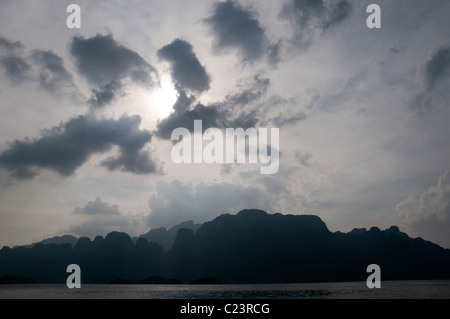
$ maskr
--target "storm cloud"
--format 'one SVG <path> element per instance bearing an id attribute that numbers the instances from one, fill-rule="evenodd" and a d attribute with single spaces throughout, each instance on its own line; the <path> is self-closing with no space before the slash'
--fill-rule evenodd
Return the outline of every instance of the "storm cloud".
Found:
<path id="1" fill-rule="evenodd" d="M 56 171 L 63 176 L 70 176 L 94 154 L 104 153 L 109 150 L 115 145 L 119 147 L 120 156 L 108 159 L 103 165 L 112 170 L 119 170 L 142 174 L 156 172 L 156 166 L 151 160 L 147 153 L 142 151 L 143 147 L 151 141 L 152 135 L 147 131 L 140 131 L 141 116 L 131 116 L 123 115 L 119 120 L 109 119 L 98 119 L 92 116 L 78 116 L 61 125 L 45 131 L 40 138 L 14 141 L 5 151 L 0 154 L 0 165 L 11 171 L 12 175 L 19 179 L 33 178 L 37 173 L 35 168 L 44 168 Z"/>
<path id="2" fill-rule="evenodd" d="M 201 65 L 201 64 L 193 50 L 192 45 L 186 41 L 180 39 L 176 39 L 172 43 L 161 48 L 157 53 L 159 58 L 169 62 L 172 68 L 171 74 L 173 79 L 177 85 L 193 91 L 202 92 L 209 90 L 210 86 L 210 78 L 206 71 L 205 67 Z"/>
<path id="3" fill-rule="evenodd" d="M 263 27 L 250 9 L 242 7 L 238 2 L 229 0 L 224 2 L 219 2 L 215 4 L 213 14 L 204 21 L 211 27 L 214 38 L 214 49 L 218 52 L 222 52 L 227 49 L 237 49 L 241 58 L 245 62 L 251 62 L 262 58 L 265 54 L 269 43 Z"/>

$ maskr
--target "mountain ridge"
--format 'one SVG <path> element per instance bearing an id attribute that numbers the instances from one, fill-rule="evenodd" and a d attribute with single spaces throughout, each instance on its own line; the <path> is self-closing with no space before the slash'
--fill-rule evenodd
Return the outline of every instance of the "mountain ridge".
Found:
<path id="1" fill-rule="evenodd" d="M 450 279 L 450 250 L 419 238 L 411 238 L 394 225 L 383 231 L 376 227 L 355 229 L 347 233 L 330 231 L 320 217 L 313 215 L 295 215 L 269 214 L 260 210 L 244 210 L 234 215 L 224 214 L 204 223 L 197 229 L 179 227 L 171 247 L 167 251 L 158 243 L 150 242 L 142 235 L 135 242 L 127 233 L 111 232 L 104 238 L 98 235 L 93 241 L 88 238 L 80 238 L 74 248 L 69 244 L 37 244 L 30 248 L 22 247 L 13 248 L 3 247 L 0 251 L 0 277 L 7 275 L 30 278 L 39 283 L 64 283 L 67 275 L 64 268 L 73 262 L 81 267 L 84 283 L 106 283 L 117 278 L 126 281 L 139 281 L 152 276 L 175 278 L 187 283 L 200 278 L 215 278 L 225 283 L 272 283 L 342 281 L 361 281 L 367 278 L 366 268 L 370 264 L 380 264 L 384 280 L 417 279 Z M 186 226 L 195 225 L 191 221 Z"/>

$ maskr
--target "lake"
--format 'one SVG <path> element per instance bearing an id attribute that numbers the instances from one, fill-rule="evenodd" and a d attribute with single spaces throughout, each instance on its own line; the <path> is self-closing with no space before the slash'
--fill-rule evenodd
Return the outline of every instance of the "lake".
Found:
<path id="1" fill-rule="evenodd" d="M 81 289 L 69 289 L 64 285 L 10 285 L 0 286 L 0 299 L 417 299 L 450 299 L 450 281 L 386 281 L 381 283 L 381 289 L 368 289 L 365 282 L 281 284 L 259 285 L 122 285 L 82 285 Z"/>

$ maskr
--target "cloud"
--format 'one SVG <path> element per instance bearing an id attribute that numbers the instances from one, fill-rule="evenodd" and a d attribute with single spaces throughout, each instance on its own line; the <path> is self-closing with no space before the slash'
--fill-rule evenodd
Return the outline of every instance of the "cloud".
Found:
<path id="1" fill-rule="evenodd" d="M 298 152 L 295 152 L 295 157 L 298 162 L 302 165 L 306 167 L 310 167 L 312 165 L 311 161 L 312 157 L 312 154 L 304 153 L 300 151 L 296 151 Z"/>
<path id="2" fill-rule="evenodd" d="M 214 218 L 223 213 L 236 213 L 245 208 L 257 208 L 270 210 L 270 204 L 267 196 L 262 189 L 252 186 L 246 187 L 238 185 L 225 183 L 209 185 L 203 183 L 196 185 L 189 184 L 183 185 L 179 180 L 175 180 L 169 183 L 165 181 L 158 183 L 156 189 L 157 193 L 149 199 L 149 204 L 151 211 L 148 220 L 148 225 L 152 227 L 169 227 L 188 220 L 192 220 L 196 222 L 203 222 Z"/>
<path id="3" fill-rule="evenodd" d="M 277 127 L 283 127 L 289 125 L 293 125 L 297 123 L 306 119 L 308 117 L 302 112 L 297 112 L 296 114 L 289 116 L 284 115 L 280 113 L 279 115 L 275 117 L 270 120 L 276 128 Z"/>
<path id="4" fill-rule="evenodd" d="M 98 34 L 94 37 L 86 39 L 80 36 L 75 36 L 72 40 L 70 47 L 70 53 L 75 59 L 76 65 L 79 73 L 85 77 L 91 85 L 97 87 L 92 90 L 92 96 L 87 103 L 93 108 L 101 108 L 111 103 L 121 91 L 125 80 L 146 87 L 152 87 L 158 80 L 157 70 L 147 62 L 136 52 L 131 50 L 120 44 L 110 35 L 103 36 Z"/>
<path id="5" fill-rule="evenodd" d="M 0 58 L 1 64 L 5 70 L 6 75 L 13 84 L 20 84 L 27 80 L 35 82 L 44 90 L 54 96 L 59 97 L 67 97 L 73 101 L 78 103 L 84 99 L 78 90 L 73 80 L 72 74 L 65 68 L 63 59 L 51 51 L 35 50 L 31 51 L 31 55 L 27 57 L 23 57 L 22 50 L 25 46 L 20 42 L 14 43 L 0 37 L 0 48 L 4 48 L 8 53 Z"/>
<path id="6" fill-rule="evenodd" d="M 111 205 L 107 203 L 102 201 L 103 200 L 99 197 L 95 197 L 97 198 L 93 201 L 89 201 L 84 207 L 80 208 L 78 207 L 74 209 L 73 214 L 80 215 L 96 216 L 97 215 L 119 215 L 119 206 L 117 205 Z"/>
<path id="7" fill-rule="evenodd" d="M 450 71 L 450 45 L 445 47 L 441 47 L 435 50 L 434 51 L 428 61 L 426 62 L 424 70 L 424 78 L 427 91 L 428 90 L 432 90 L 440 80 L 448 76 Z"/>
<path id="8" fill-rule="evenodd" d="M 175 88 L 178 93 L 178 95 L 177 100 L 173 106 L 174 111 L 178 113 L 181 113 L 189 109 L 189 107 L 193 104 L 195 100 L 195 96 L 193 95 L 189 95 L 184 89 L 177 85 L 175 85 Z"/>
<path id="9" fill-rule="evenodd" d="M 155 83 L 157 74 L 156 70 L 149 64 L 137 53 L 121 45 L 110 35 L 103 36 L 97 35 L 89 39 L 79 36 L 75 36 L 72 40 L 70 51 L 75 60 L 78 70 L 91 84 L 98 85 L 104 85 L 109 83 L 114 80 L 119 81 L 127 78 L 134 82 L 147 86 L 151 86 Z"/>
<path id="10" fill-rule="evenodd" d="M 124 232 L 131 235 L 135 234 L 136 230 L 140 224 L 139 220 L 133 217 L 118 215 L 104 215 L 100 216 L 92 216 L 86 221 L 80 224 L 76 225 L 72 225 L 61 233 L 67 234 L 71 234 L 78 237 L 86 237 L 93 238 L 97 236 L 106 236 L 109 232 L 117 231 Z"/>
<path id="11" fill-rule="evenodd" d="M 270 80 L 259 75 L 255 75 L 250 83 L 244 83 L 241 91 L 235 94 L 227 95 L 224 101 L 206 106 L 200 103 L 192 107 L 195 98 L 188 97 L 184 91 L 179 89 L 179 95 L 172 114 L 158 123 L 155 135 L 163 139 L 170 139 L 172 133 L 174 129 L 181 127 L 185 128 L 192 132 L 194 131 L 194 120 L 202 120 L 202 128 L 205 130 L 212 127 L 217 128 L 235 128 L 240 127 L 245 129 L 251 127 L 255 127 L 259 120 L 256 116 L 256 111 L 252 110 L 248 111 L 243 110 L 246 106 L 258 100 L 267 93 L 268 88 L 270 85 Z"/>
<path id="12" fill-rule="evenodd" d="M 19 179 L 33 178 L 37 173 L 33 168 L 45 168 L 53 170 L 66 177 L 71 175 L 89 159 L 91 155 L 106 152 L 114 145 L 119 147 L 120 156 L 108 160 L 101 164 L 111 170 L 121 169 L 120 170 L 139 174 L 156 173 L 156 166 L 151 160 L 147 153 L 142 150 L 145 145 L 151 141 L 152 135 L 147 131 L 138 130 L 141 120 L 140 116 L 131 116 L 123 115 L 119 120 L 109 119 L 98 119 L 89 115 L 74 118 L 65 123 L 44 132 L 40 138 L 34 139 L 17 140 L 12 143 L 9 148 L 0 154 L 0 165 L 10 170 L 15 177 Z"/>
<path id="13" fill-rule="evenodd" d="M 239 105 L 244 106 L 242 105 L 247 105 L 259 99 L 266 94 L 270 85 L 270 79 L 263 77 L 259 74 L 256 74 L 251 80 L 250 82 L 242 83 L 243 90 L 240 92 L 232 95 L 228 95 L 225 100 L 224 104 L 234 106 Z"/>
<path id="14" fill-rule="evenodd" d="M 259 21 L 255 18 L 255 14 L 248 8 L 243 8 L 238 2 L 229 0 L 224 2 L 219 2 L 214 5 L 213 15 L 204 21 L 211 27 L 212 33 L 215 37 L 214 48 L 218 53 L 230 48 L 238 50 L 243 62 L 252 62 L 261 58 L 265 55 L 267 47 L 269 43 L 264 30 Z"/>
<path id="15" fill-rule="evenodd" d="M 192 108 L 181 112 L 176 112 L 176 111 L 169 116 L 158 123 L 155 135 L 163 139 L 170 139 L 174 129 L 183 127 L 192 132 L 194 131 L 194 120 L 202 120 L 203 130 L 212 127 L 223 127 L 223 121 L 226 117 L 226 112 L 216 107 L 209 107 L 199 103 Z"/>
<path id="16" fill-rule="evenodd" d="M 2 37 L 0 37 L 0 49 L 3 49 L 7 51 L 10 53 L 17 50 L 23 49 L 24 45 L 20 41 L 14 42 L 12 42 Z"/>
<path id="17" fill-rule="evenodd" d="M 201 64 L 193 50 L 192 45 L 186 41 L 180 39 L 176 39 L 172 43 L 161 48 L 157 53 L 159 58 L 169 62 L 172 67 L 172 77 L 176 84 L 184 88 L 199 92 L 203 92 L 209 90 L 210 86 L 210 78 L 206 71 L 205 67 L 201 65 Z"/>
<path id="18" fill-rule="evenodd" d="M 420 73 L 422 81 L 422 91 L 414 97 L 409 107 L 418 114 L 423 115 L 437 108 L 440 103 L 445 103 L 449 100 L 445 97 L 448 93 L 447 86 L 443 83 L 449 78 L 450 72 L 450 46 L 443 46 L 433 50 L 429 58 L 422 67 Z"/>
<path id="19" fill-rule="evenodd" d="M 232 166 L 229 164 L 222 164 L 221 167 L 221 175 L 225 175 L 230 174 L 232 170 Z"/>
<path id="20" fill-rule="evenodd" d="M 120 93 L 122 88 L 122 84 L 116 80 L 112 80 L 112 81 L 102 86 L 98 89 L 92 89 L 92 97 L 88 100 L 89 105 L 93 108 L 102 108 L 114 101 L 116 97 L 116 95 Z"/>
<path id="21" fill-rule="evenodd" d="M 4 38 L 0 37 L 0 58 L 1 64 L 5 70 L 7 76 L 13 84 L 19 84 L 23 82 L 26 78 L 30 67 L 29 63 L 22 57 L 20 55 L 19 51 L 22 51 L 24 47 L 23 43 L 19 42 L 12 42 Z"/>
<path id="22" fill-rule="evenodd" d="M 149 151 L 141 151 L 143 152 L 136 151 L 128 152 L 122 148 L 120 151 L 120 155 L 116 157 L 111 157 L 100 163 L 110 171 L 119 170 L 123 172 L 131 172 L 137 174 L 142 174 L 157 173 L 157 167 L 151 158 Z"/>
<path id="23" fill-rule="evenodd" d="M 281 57 L 281 52 L 283 44 L 283 40 L 279 40 L 275 43 L 273 43 L 268 46 L 267 51 L 268 49 L 267 53 L 268 61 L 269 65 L 274 66 L 280 61 Z"/>
<path id="24" fill-rule="evenodd" d="M 418 233 L 423 233 L 430 239 L 445 243 L 450 248 L 450 171 L 445 171 L 439 178 L 437 185 L 431 187 L 418 196 L 410 196 L 396 206 L 395 208 L 401 221 Z"/>
<path id="25" fill-rule="evenodd" d="M 38 70 L 38 80 L 40 87 L 52 94 L 63 94 L 72 95 L 75 97 L 78 91 L 73 81 L 72 75 L 70 73 L 65 67 L 62 59 L 51 51 L 34 50 L 32 53 L 31 58 Z"/>
<path id="26" fill-rule="evenodd" d="M 77 225 L 72 225 L 62 233 L 69 233 L 76 236 L 89 237 L 93 238 L 99 235 L 104 236 L 113 231 L 118 231 L 125 232 L 129 234 L 134 234 L 141 221 L 137 218 L 133 216 L 124 216 L 120 214 L 118 205 L 112 205 L 102 200 L 101 197 L 96 197 L 95 201 L 89 201 L 86 205 L 81 208 L 78 207 L 74 209 L 73 214 L 78 215 L 83 215 L 88 217 L 88 219 Z"/>
<path id="27" fill-rule="evenodd" d="M 9 55 L 1 58 L 1 64 L 4 68 L 7 76 L 13 84 L 19 84 L 23 82 L 27 77 L 27 75 L 30 69 L 30 66 L 26 60 L 19 56 L 15 55 Z"/>
<path id="28" fill-rule="evenodd" d="M 345 21 L 350 15 L 352 11 L 352 4 L 346 0 L 333 0 L 329 1 L 323 0 L 289 0 L 282 8 L 279 15 L 280 19 L 289 21 L 294 27 L 294 36 L 292 40 L 295 46 L 306 50 L 310 45 L 315 36 L 323 33 Z"/>

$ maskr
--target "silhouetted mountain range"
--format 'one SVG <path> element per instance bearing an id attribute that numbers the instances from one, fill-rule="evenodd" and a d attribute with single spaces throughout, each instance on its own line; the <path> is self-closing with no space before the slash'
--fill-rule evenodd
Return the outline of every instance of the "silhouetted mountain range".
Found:
<path id="1" fill-rule="evenodd" d="M 177 234 L 179 230 L 183 228 L 193 230 L 195 233 L 201 226 L 201 224 L 194 224 L 193 221 L 188 221 L 183 223 L 182 223 L 173 227 L 168 230 L 165 228 L 152 229 L 146 234 L 140 236 L 140 238 L 144 238 L 148 240 L 146 241 L 157 243 L 162 246 L 165 251 L 170 250 L 175 240 Z"/>
<path id="2" fill-rule="evenodd" d="M 43 245 L 50 244 L 59 244 L 57 245 L 64 244 L 70 244 L 73 248 L 77 243 L 79 238 L 77 238 L 71 235 L 65 235 L 61 236 L 56 236 L 51 238 L 45 239 L 36 243 L 34 243 L 30 245 L 25 246 L 26 248 L 30 248 L 36 245 L 37 244 L 45 244 Z"/>
<path id="3" fill-rule="evenodd" d="M 349 233 L 331 232 L 318 216 L 269 214 L 259 210 L 244 210 L 235 215 L 223 215 L 201 225 L 195 225 L 191 222 L 169 230 L 161 229 L 154 230 L 134 240 L 125 233 L 113 232 L 104 237 L 98 236 L 92 241 L 88 238 L 79 238 L 73 248 L 71 244 L 39 243 L 31 247 L 3 248 L 0 252 L 0 277 L 8 275 L 23 278 L 29 278 L 40 283 L 65 283 L 68 275 L 65 270 L 69 264 L 77 264 L 81 267 L 82 283 L 107 283 L 112 281 L 118 283 L 142 283 L 143 279 L 176 278 L 185 283 L 194 283 L 213 282 L 236 283 L 270 283 L 344 281 L 365 281 L 368 276 L 366 269 L 369 264 L 378 264 L 381 268 L 382 280 L 450 279 L 450 251 L 420 238 L 412 239 L 395 226 L 383 231 L 375 227 L 369 229 L 355 229 Z"/>

